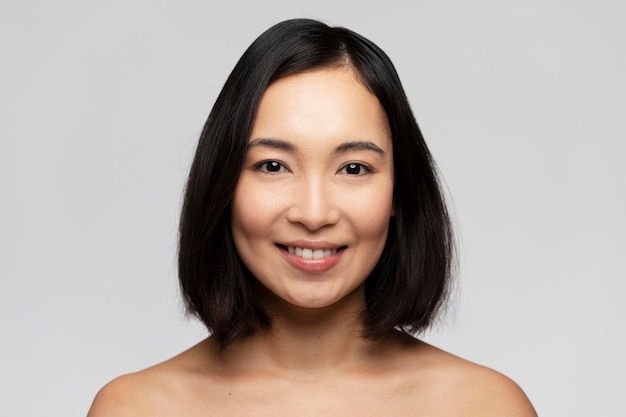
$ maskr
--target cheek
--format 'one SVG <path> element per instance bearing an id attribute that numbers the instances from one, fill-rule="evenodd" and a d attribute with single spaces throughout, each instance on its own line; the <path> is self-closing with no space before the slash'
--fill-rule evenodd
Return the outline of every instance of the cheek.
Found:
<path id="1" fill-rule="evenodd" d="M 354 196 L 350 201 L 346 201 L 345 206 L 355 228 L 359 230 L 359 235 L 366 239 L 373 240 L 379 243 L 385 243 L 390 218 L 393 214 L 393 208 L 392 197 L 393 188 L 392 184 L 385 184 L 360 196 Z"/>
<path id="2" fill-rule="evenodd" d="M 255 207 L 257 203 L 255 200 L 255 196 L 251 189 L 247 186 L 245 182 L 240 181 L 235 190 L 233 197 L 231 214 L 233 235 L 235 242 L 239 249 L 243 237 L 253 234 L 260 226 L 261 221 L 259 216 L 254 216 Z"/>
<path id="3" fill-rule="evenodd" d="M 242 239 L 246 238 L 248 239 L 256 237 L 267 237 L 274 219 L 279 212 L 281 203 L 276 194 L 265 189 L 261 191 L 258 186 L 242 178 L 237 186 L 233 195 L 231 214 L 232 221 L 231 225 L 235 242 L 238 247 L 242 244 Z"/>

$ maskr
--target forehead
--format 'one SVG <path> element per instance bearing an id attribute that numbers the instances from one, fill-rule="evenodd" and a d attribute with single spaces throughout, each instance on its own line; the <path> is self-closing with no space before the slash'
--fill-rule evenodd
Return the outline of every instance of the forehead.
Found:
<path id="1" fill-rule="evenodd" d="M 377 98 L 360 82 L 352 70 L 344 68 L 327 68 L 295 74 L 280 79 L 271 84 L 262 96 L 250 140 L 260 137 L 279 137 L 283 139 L 308 138 L 333 138 L 345 140 L 352 138 L 390 140 L 389 127 L 385 113 Z"/>

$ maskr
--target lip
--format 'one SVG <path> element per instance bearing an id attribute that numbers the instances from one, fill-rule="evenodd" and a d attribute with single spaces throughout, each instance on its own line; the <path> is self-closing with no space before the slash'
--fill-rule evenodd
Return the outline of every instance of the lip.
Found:
<path id="1" fill-rule="evenodd" d="M 281 243 L 276 245 L 280 252 L 287 262 L 298 269 L 307 272 L 323 272 L 331 269 L 339 262 L 346 246 L 323 241 L 299 241 L 301 240 Z M 314 250 L 337 249 L 336 253 L 321 259 L 305 259 L 288 251 L 288 246 L 310 249 Z"/>
<path id="2" fill-rule="evenodd" d="M 314 250 L 321 249 L 338 249 L 346 245 L 338 244 L 326 241 L 316 241 L 298 240 L 294 240 L 296 241 L 280 242 L 279 245 L 287 247 L 288 246 L 305 248 Z"/>

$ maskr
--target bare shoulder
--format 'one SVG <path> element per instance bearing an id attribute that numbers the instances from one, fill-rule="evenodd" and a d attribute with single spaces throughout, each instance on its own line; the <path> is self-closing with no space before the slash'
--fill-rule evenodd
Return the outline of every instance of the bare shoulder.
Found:
<path id="1" fill-rule="evenodd" d="M 537 415 L 532 405 L 523 390 L 510 378 L 492 369 L 469 362 L 461 360 L 466 363 L 459 367 L 457 385 L 460 397 L 468 410 L 474 411 L 467 415 L 486 417 L 495 416 L 522 417 L 536 417 Z"/>
<path id="2" fill-rule="evenodd" d="M 106 385 L 98 392 L 88 413 L 88 417 L 102 417 L 117 416 L 121 417 L 130 416 L 141 416 L 147 413 L 141 411 L 145 407 L 145 403 L 149 401 L 145 396 L 150 395 L 150 391 L 146 385 L 145 379 L 140 377 L 140 373 L 121 376 L 110 382 Z"/>
<path id="3" fill-rule="evenodd" d="M 167 361 L 141 371 L 121 376 L 106 384 L 97 394 L 88 413 L 88 417 L 141 417 L 146 416 L 155 417 L 177 415 L 170 410 L 174 404 L 180 405 L 179 399 L 184 402 L 185 395 L 189 395 L 188 386 L 193 385 L 195 369 L 198 365 L 198 361 L 193 352 L 198 350 L 199 345 Z"/>
<path id="4" fill-rule="evenodd" d="M 522 389 L 510 378 L 492 369 L 482 366 L 461 358 L 418 340 L 409 354 L 414 359 L 409 359 L 408 363 L 415 365 L 412 369 L 415 375 L 421 374 L 425 378 L 420 378 L 418 386 L 424 391 L 428 391 L 428 397 L 435 399 L 432 405 L 432 410 L 443 411 L 443 415 L 492 417 L 536 417 L 537 415 L 531 403 Z"/>

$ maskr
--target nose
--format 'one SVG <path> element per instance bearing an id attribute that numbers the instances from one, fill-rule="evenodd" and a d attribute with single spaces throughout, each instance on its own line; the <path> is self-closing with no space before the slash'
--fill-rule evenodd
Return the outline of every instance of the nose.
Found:
<path id="1" fill-rule="evenodd" d="M 340 211 L 337 204 L 336 194 L 330 185 L 321 178 L 310 178 L 304 180 L 296 186 L 296 189 L 292 196 L 291 206 L 287 213 L 287 219 L 292 223 L 298 223 L 304 225 L 309 231 L 315 231 L 338 222 L 340 215 Z"/>

